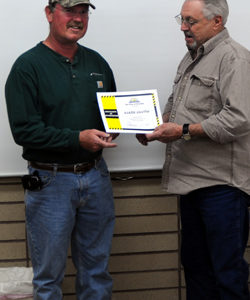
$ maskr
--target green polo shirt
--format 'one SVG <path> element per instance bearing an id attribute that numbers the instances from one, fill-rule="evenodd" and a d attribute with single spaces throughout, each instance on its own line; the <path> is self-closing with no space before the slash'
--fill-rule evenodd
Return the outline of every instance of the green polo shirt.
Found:
<path id="1" fill-rule="evenodd" d="M 14 64 L 8 77 L 5 88 L 8 113 L 10 125 L 15 142 L 23 147 L 23 158 L 30 161 L 53 163 L 73 163 L 84 162 L 97 156 L 101 153 L 92 153 L 79 146 L 79 132 L 86 129 L 93 129 L 104 130 L 97 102 L 96 92 L 115 91 L 115 83 L 112 71 L 106 61 L 95 51 L 79 45 L 73 62 L 50 49 L 41 42 L 36 46 L 19 57 Z"/>

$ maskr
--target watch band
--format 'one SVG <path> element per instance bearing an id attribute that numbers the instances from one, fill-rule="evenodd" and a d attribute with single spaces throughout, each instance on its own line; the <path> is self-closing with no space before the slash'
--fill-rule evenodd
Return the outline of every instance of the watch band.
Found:
<path id="1" fill-rule="evenodd" d="M 183 125 L 182 134 L 182 138 L 186 140 L 190 140 L 191 138 L 191 136 L 189 132 L 189 125 L 190 124 L 186 123 L 184 124 Z"/>

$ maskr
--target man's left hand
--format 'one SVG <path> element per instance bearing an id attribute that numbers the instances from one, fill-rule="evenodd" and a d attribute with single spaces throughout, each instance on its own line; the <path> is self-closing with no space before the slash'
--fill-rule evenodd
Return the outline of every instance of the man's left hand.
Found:
<path id="1" fill-rule="evenodd" d="M 146 137 L 149 142 L 152 141 L 157 140 L 163 143 L 166 143 L 174 141 L 178 139 L 182 136 L 182 125 L 177 124 L 168 122 L 169 123 L 164 123 L 156 128 L 155 129 L 152 134 L 146 134 Z"/>

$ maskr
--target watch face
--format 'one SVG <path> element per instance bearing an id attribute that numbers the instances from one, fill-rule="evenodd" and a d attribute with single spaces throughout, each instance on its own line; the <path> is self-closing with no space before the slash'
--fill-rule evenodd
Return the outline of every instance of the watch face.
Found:
<path id="1" fill-rule="evenodd" d="M 183 136 L 184 140 L 188 141 L 189 139 L 190 141 L 191 137 L 189 133 L 184 135 Z"/>

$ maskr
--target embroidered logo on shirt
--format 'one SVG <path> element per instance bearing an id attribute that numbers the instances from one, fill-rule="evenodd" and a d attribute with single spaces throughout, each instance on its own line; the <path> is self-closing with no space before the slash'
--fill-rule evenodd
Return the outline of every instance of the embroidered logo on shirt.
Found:
<path id="1" fill-rule="evenodd" d="M 97 87 L 100 88 L 98 89 L 103 88 L 103 81 L 97 81 Z"/>

